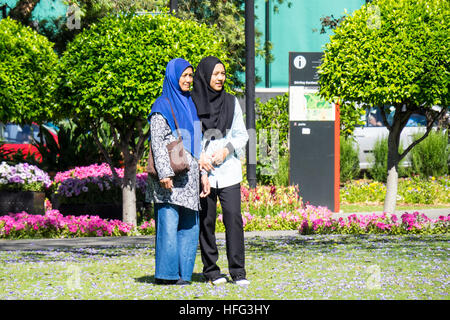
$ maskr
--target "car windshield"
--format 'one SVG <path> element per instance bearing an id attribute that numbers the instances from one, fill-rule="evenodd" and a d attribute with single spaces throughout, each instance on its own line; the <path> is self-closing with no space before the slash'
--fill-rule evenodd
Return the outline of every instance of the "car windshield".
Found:
<path id="1" fill-rule="evenodd" d="M 39 131 L 39 126 L 35 124 L 29 125 L 6 124 L 6 125 L 0 123 L 0 140 L 5 143 L 14 144 L 32 144 L 32 138 L 39 142 L 40 140 L 38 135 Z"/>
<path id="2" fill-rule="evenodd" d="M 380 108 L 376 107 L 377 108 L 370 108 L 364 116 L 365 126 L 368 127 L 384 127 L 383 119 Z M 426 126 L 427 121 L 425 116 L 418 114 L 414 114 L 410 116 L 410 117 L 406 125 L 408 127 L 413 127 Z M 390 106 L 389 110 L 390 112 L 386 119 L 391 126 L 392 124 L 395 112 L 395 108 Z"/>

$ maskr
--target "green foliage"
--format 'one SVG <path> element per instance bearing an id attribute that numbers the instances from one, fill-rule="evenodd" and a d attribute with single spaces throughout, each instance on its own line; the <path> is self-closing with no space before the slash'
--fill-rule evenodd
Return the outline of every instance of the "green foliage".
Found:
<path id="1" fill-rule="evenodd" d="M 355 178 L 359 175 L 359 169 L 358 146 L 355 147 L 354 141 L 350 138 L 344 138 L 342 135 L 340 138 L 340 179 L 341 183 L 346 182 Z"/>
<path id="2" fill-rule="evenodd" d="M 110 128 L 115 146 L 119 149 L 123 160 L 125 172 L 121 183 L 124 194 L 123 201 L 124 206 L 123 215 L 125 222 L 135 224 L 136 216 L 135 204 L 136 168 L 148 144 L 149 130 L 147 117 L 156 98 L 161 95 L 166 65 L 172 58 L 184 58 L 195 67 L 204 56 L 213 55 L 222 60 L 227 68 L 229 62 L 222 41 L 217 35 L 216 29 L 190 21 L 183 21 L 167 14 L 121 15 L 108 16 L 84 30 L 69 44 L 61 59 L 57 88 L 57 97 L 59 104 L 59 116 L 75 119 L 83 128 L 92 131 L 94 139 L 99 139 L 98 133 L 101 123 L 106 122 Z M 98 140 L 98 145 L 104 155 L 108 153 L 104 142 Z M 110 166 L 114 166 L 110 158 L 105 155 Z M 228 79 L 226 87 L 232 85 Z"/>
<path id="3" fill-rule="evenodd" d="M 60 55 L 64 52 L 68 43 L 72 41 L 76 35 L 89 28 L 103 18 L 109 15 L 117 15 L 123 13 L 137 13 L 145 11 L 157 11 L 167 5 L 168 0 L 61 0 L 65 5 L 72 5 L 77 8 L 76 12 L 73 12 L 69 20 L 65 16 L 41 20 L 35 30 L 45 36 L 54 43 L 54 48 Z M 73 20 L 75 16 L 78 18 L 79 25 L 68 28 L 67 23 Z"/>
<path id="4" fill-rule="evenodd" d="M 412 171 L 424 178 L 432 176 L 441 176 L 448 173 L 448 163 L 450 155 L 450 149 L 448 143 L 448 137 L 446 132 L 442 131 L 431 131 L 428 136 L 419 144 L 414 147 L 411 151 L 411 161 Z M 416 134 L 412 137 L 415 140 L 421 137 L 423 134 Z"/>
<path id="5" fill-rule="evenodd" d="M 400 178 L 398 186 L 398 201 L 404 204 L 450 204 L 449 188 L 450 182 L 450 177 L 446 175 L 440 177 L 424 178 L 417 176 L 406 178 Z M 386 187 L 384 183 L 378 181 L 364 180 L 354 180 L 346 183 L 340 191 L 341 202 L 346 204 L 351 203 L 369 203 L 374 204 L 379 203 L 383 203 L 386 191 Z"/>
<path id="6" fill-rule="evenodd" d="M 212 27 L 216 26 L 217 34 L 224 39 L 230 60 L 230 67 L 228 71 L 233 82 L 238 86 L 245 85 L 239 79 L 239 73 L 245 71 L 245 0 L 214 1 L 204 0 L 178 0 L 178 11 L 177 16 L 185 20 L 191 20 L 206 24 Z M 268 63 L 274 60 L 271 53 L 272 43 L 263 41 L 261 30 L 255 29 L 255 55 L 263 58 Z M 272 1 L 273 11 L 276 15 L 279 9 L 279 6 L 285 3 L 291 8 L 292 2 L 283 0 Z M 262 80 L 257 76 L 256 82 Z"/>
<path id="7" fill-rule="evenodd" d="M 326 46 L 323 62 L 320 68 L 320 93 L 328 99 L 339 99 L 376 106 L 403 103 L 418 106 L 449 105 L 450 71 L 450 58 L 448 54 L 450 21 L 450 3 L 446 0 L 374 0 L 345 18 L 335 30 L 335 34 L 330 37 L 330 41 Z"/>
<path id="8" fill-rule="evenodd" d="M 41 162 L 32 163 L 49 172 L 64 171 L 77 166 L 84 166 L 92 164 L 105 162 L 105 159 L 98 148 L 93 138 L 93 134 L 80 126 L 78 126 L 72 121 L 67 120 L 58 124 L 59 129 L 57 135 L 57 143 L 49 131 L 44 126 L 40 126 L 40 132 L 44 138 L 41 142 L 33 141 L 33 145 L 37 148 L 42 157 Z M 108 127 L 105 122 L 101 131 L 103 139 L 105 142 L 109 139 L 109 143 L 105 143 L 109 154 L 112 155 L 113 163 L 117 167 L 119 163 L 120 155 L 117 149 L 113 147 L 112 140 L 108 135 Z"/>
<path id="9" fill-rule="evenodd" d="M 368 173 L 372 176 L 371 177 L 377 181 L 386 182 L 387 176 L 388 154 L 388 137 L 383 137 L 378 139 L 375 143 L 373 150 L 372 166 L 368 169 Z M 404 159 L 399 163 L 398 169 L 400 177 L 406 175 L 406 170 L 402 166 Z M 401 154 L 402 150 L 402 146 L 400 146 L 399 151 Z"/>
<path id="10" fill-rule="evenodd" d="M 365 124 L 363 116 L 365 115 L 365 109 L 360 107 L 356 107 L 355 103 L 349 102 L 351 103 L 343 103 L 343 105 L 339 107 L 340 109 L 340 135 L 345 138 L 350 138 L 353 134 L 354 131 L 357 126 L 361 126 Z"/>
<path id="11" fill-rule="evenodd" d="M 199 25 L 191 21 L 183 21 L 165 14 L 153 16 L 149 15 L 139 16 L 124 15 L 107 17 L 78 35 L 69 46 L 61 61 L 58 96 L 62 107 L 61 114 L 79 117 L 80 121 L 92 122 L 102 117 L 112 126 L 126 131 L 135 127 L 137 121 L 145 120 L 155 99 L 161 94 L 166 64 L 172 59 L 179 57 L 186 59 L 195 66 L 206 55 L 216 55 L 228 66 L 228 60 L 222 47 L 222 42 L 215 34 L 215 30 L 204 25 Z"/>
<path id="12" fill-rule="evenodd" d="M 230 60 L 230 66 L 227 71 L 234 84 L 243 85 L 239 80 L 238 73 L 245 69 L 245 27 L 244 6 L 239 6 L 238 1 L 216 1 L 194 0 L 178 0 L 179 8 L 177 16 L 184 20 L 189 20 L 207 24 L 209 26 L 216 27 L 217 35 L 224 39 Z M 262 49 L 257 47 L 256 54 L 262 54 Z"/>
<path id="13" fill-rule="evenodd" d="M 270 99 L 264 103 L 257 101 L 255 110 L 256 116 L 255 126 L 256 130 L 258 144 L 257 145 L 257 154 L 258 156 L 256 169 L 258 182 L 264 184 L 273 184 L 276 179 L 281 179 L 284 184 L 288 178 L 288 173 L 284 167 L 282 176 L 277 176 L 283 166 L 286 167 L 286 161 L 289 170 L 289 155 L 288 144 L 289 122 L 289 102 L 288 93 Z M 278 141 L 274 138 L 278 135 Z"/>
<path id="14" fill-rule="evenodd" d="M 52 92 L 56 75 L 57 55 L 53 52 L 51 43 L 43 36 L 13 20 L 8 18 L 0 20 L 0 122 L 6 123 L 11 122 L 24 123 L 37 122 L 52 117 Z"/>
<path id="15" fill-rule="evenodd" d="M 274 175 L 273 180 L 273 184 L 279 186 L 289 186 L 290 182 L 289 180 L 290 176 L 290 161 L 289 154 L 287 153 L 279 157 L 278 172 Z"/>

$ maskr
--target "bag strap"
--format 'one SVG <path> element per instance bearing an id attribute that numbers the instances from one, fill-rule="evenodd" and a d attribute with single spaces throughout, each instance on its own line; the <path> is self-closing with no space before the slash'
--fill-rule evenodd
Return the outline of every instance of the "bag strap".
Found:
<path id="1" fill-rule="evenodd" d="M 174 111 L 171 104 L 169 99 L 167 98 L 165 99 L 168 101 L 171 108 L 171 111 L 175 122 L 176 128 L 177 133 L 180 138 L 181 136 L 179 129 L 179 126 L 177 120 L 175 116 Z"/>

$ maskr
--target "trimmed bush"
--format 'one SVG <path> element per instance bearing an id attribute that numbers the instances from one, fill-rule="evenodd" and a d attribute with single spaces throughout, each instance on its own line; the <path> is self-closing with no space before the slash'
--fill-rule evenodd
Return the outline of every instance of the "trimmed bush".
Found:
<path id="1" fill-rule="evenodd" d="M 359 175 L 359 171 L 360 167 L 359 168 L 358 146 L 355 146 L 354 141 L 350 138 L 345 138 L 341 136 L 340 139 L 340 177 L 341 183 L 346 182 L 355 178 Z"/>
<path id="2" fill-rule="evenodd" d="M 379 138 L 376 142 L 374 146 L 373 154 L 374 158 L 372 160 L 372 167 L 367 171 L 374 180 L 382 182 L 386 182 L 387 178 L 388 149 L 388 140 L 387 136 L 382 138 Z M 406 170 L 403 166 L 404 158 L 399 163 L 398 168 L 399 176 L 406 176 Z M 403 153 L 403 148 L 400 143 L 399 149 L 399 153 Z"/>
<path id="3" fill-rule="evenodd" d="M 56 75 L 57 56 L 52 48 L 52 43 L 45 37 L 16 21 L 7 18 L 0 20 L 0 122 L 6 123 L 11 122 L 23 123 L 36 122 L 47 119 L 52 116 L 52 93 Z"/>
<path id="4" fill-rule="evenodd" d="M 286 159 L 289 155 L 288 143 L 289 123 L 289 102 L 288 93 L 277 96 L 270 99 L 264 103 L 258 102 L 256 106 L 256 121 L 255 125 L 258 142 L 257 147 L 257 159 L 256 172 L 258 182 L 265 185 L 275 184 L 275 180 L 281 180 L 286 183 Z M 278 133 L 278 142 L 274 137 Z M 284 171 L 278 176 L 280 169 Z M 287 171 L 289 168 L 289 161 L 288 166 Z"/>
<path id="5" fill-rule="evenodd" d="M 411 150 L 411 165 L 413 173 L 425 178 L 432 176 L 441 176 L 448 173 L 448 163 L 450 155 L 450 149 L 448 143 L 447 133 L 443 131 L 431 131 L 425 139 Z M 421 134 L 415 134 L 412 139 L 417 139 L 421 137 Z"/>

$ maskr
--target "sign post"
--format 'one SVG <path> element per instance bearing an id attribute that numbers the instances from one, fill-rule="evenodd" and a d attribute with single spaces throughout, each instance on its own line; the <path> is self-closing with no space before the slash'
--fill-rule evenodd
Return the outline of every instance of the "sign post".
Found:
<path id="1" fill-rule="evenodd" d="M 317 67 L 321 64 L 322 52 L 289 52 L 289 100 L 290 144 L 290 185 L 299 185 L 299 190 L 304 202 L 317 206 L 325 206 L 334 212 L 339 212 L 340 208 L 339 202 L 340 168 L 340 146 L 339 142 L 340 128 L 339 106 L 324 100 L 318 95 L 318 80 Z"/>

